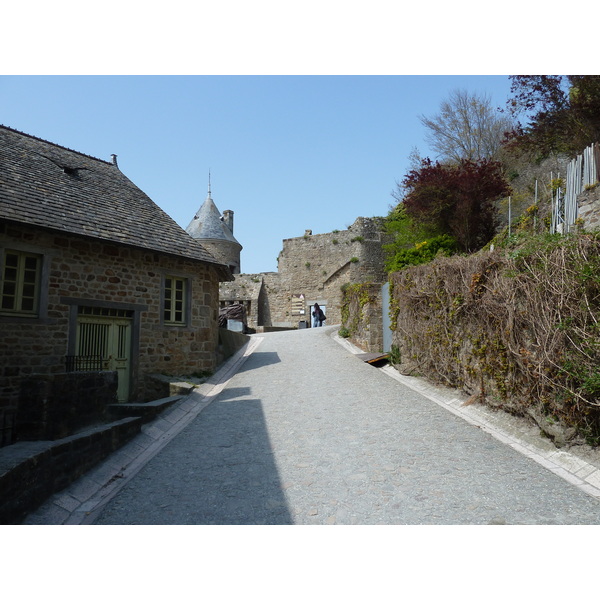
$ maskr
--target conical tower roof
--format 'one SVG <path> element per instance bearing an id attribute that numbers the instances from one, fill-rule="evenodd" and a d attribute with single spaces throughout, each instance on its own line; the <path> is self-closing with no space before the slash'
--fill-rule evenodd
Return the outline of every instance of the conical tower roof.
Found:
<path id="1" fill-rule="evenodd" d="M 197 212 L 192 220 L 186 228 L 186 232 L 194 238 L 200 240 L 224 240 L 235 243 L 239 245 L 228 225 L 224 221 L 211 196 L 210 177 L 209 178 L 208 194 L 206 199 Z"/>

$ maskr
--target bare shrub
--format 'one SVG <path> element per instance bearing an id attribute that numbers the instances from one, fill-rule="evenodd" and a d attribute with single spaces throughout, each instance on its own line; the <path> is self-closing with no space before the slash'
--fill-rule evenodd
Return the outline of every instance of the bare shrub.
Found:
<path id="1" fill-rule="evenodd" d="M 600 238 L 591 234 L 570 237 L 538 236 L 517 248 L 462 257 L 440 258 L 429 264 L 406 269 L 391 276 L 394 343 L 399 348 L 402 361 L 398 367 L 403 372 L 423 375 L 437 382 L 459 388 L 488 404 L 519 415 L 532 417 L 544 430 L 544 423 L 560 422 L 587 437 L 592 444 L 600 442 Z"/>

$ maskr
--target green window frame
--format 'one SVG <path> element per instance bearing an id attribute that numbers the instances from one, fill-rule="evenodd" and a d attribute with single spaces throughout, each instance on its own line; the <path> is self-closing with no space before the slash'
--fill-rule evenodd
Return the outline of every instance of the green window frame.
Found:
<path id="1" fill-rule="evenodd" d="M 186 278 L 166 276 L 164 280 L 163 307 L 163 322 L 167 325 L 186 325 L 187 319 L 187 305 L 188 283 Z"/>
<path id="2" fill-rule="evenodd" d="M 0 307 L 0 315 L 38 316 L 40 301 L 40 290 L 42 255 L 6 249 L 3 256 Z"/>

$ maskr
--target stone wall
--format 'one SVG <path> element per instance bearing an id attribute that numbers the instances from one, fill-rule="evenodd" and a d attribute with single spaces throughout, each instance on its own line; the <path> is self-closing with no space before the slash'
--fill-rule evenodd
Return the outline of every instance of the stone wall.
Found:
<path id="1" fill-rule="evenodd" d="M 283 240 L 283 247 L 278 260 L 279 285 L 277 303 L 272 302 L 269 294 L 273 325 L 282 324 L 296 325 L 301 316 L 292 311 L 292 296 L 301 294 L 305 296 L 306 310 L 315 302 L 325 306 L 328 325 L 341 323 L 341 309 L 343 297 L 342 288 L 345 284 L 360 282 L 385 282 L 384 263 L 382 245 L 384 241 L 381 219 L 370 219 L 359 217 L 347 230 L 315 235 L 307 232 L 302 237 Z"/>
<path id="2" fill-rule="evenodd" d="M 0 338 L 0 428 L 4 422 L 3 443 L 9 442 L 22 381 L 34 375 L 56 375 L 65 372 L 65 355 L 74 354 L 78 305 L 124 309 L 133 315 L 130 401 L 144 401 L 157 399 L 146 395 L 145 378 L 152 373 L 176 375 L 215 370 L 218 335 L 218 273 L 208 264 L 118 245 L 2 223 L 0 227 L 0 247 L 42 254 L 41 308 L 39 318 L 0 316 L 2 331 Z M 162 287 L 165 275 L 188 278 L 191 286 L 190 318 L 186 326 L 167 326 L 162 322 L 161 305 Z"/>
<path id="3" fill-rule="evenodd" d="M 236 303 L 241 303 L 246 307 L 247 323 L 252 324 L 251 329 L 255 330 L 257 325 L 264 325 L 261 321 L 260 303 L 263 292 L 263 282 L 264 278 L 263 274 L 239 274 L 235 276 L 235 280 L 230 282 L 222 282 L 220 285 L 219 296 L 220 306 L 222 307 Z"/>
<path id="4" fill-rule="evenodd" d="M 578 217 L 582 219 L 584 228 L 591 231 L 600 229 L 600 184 L 596 184 L 583 192 L 578 197 Z"/>
<path id="5" fill-rule="evenodd" d="M 229 266 L 233 274 L 234 273 L 240 273 L 240 252 L 242 248 L 239 243 L 227 240 L 215 239 L 199 239 L 198 241 L 220 262 Z"/>
<path id="6" fill-rule="evenodd" d="M 117 385 L 117 374 L 114 370 L 103 372 L 78 372 L 47 375 L 32 375 L 21 382 L 21 390 L 16 417 L 16 441 L 35 440 L 54 440 L 66 437 L 82 429 L 105 421 L 108 406 L 116 401 Z"/>
<path id="7" fill-rule="evenodd" d="M 302 320 L 310 322 L 309 309 L 316 302 L 324 307 L 328 325 L 341 323 L 342 285 L 356 282 L 384 282 L 386 278 L 382 245 L 386 240 L 381 228 L 381 219 L 360 217 L 346 230 L 314 235 L 308 229 L 302 237 L 283 239 L 283 248 L 278 258 L 278 272 L 236 276 L 235 283 L 221 283 L 221 301 L 247 300 L 251 302 L 249 325 L 256 328 L 267 327 L 296 328 Z M 259 282 L 248 297 L 249 281 Z"/>
<path id="8" fill-rule="evenodd" d="M 127 442 L 140 432 L 142 419 L 131 417 L 106 425 L 101 425 L 93 429 L 55 441 L 22 442 L 0 449 L 0 524 L 20 524 L 25 517 L 53 494 L 63 489 Z"/>
<path id="9" fill-rule="evenodd" d="M 367 352 L 383 352 L 383 325 L 382 288 L 381 284 L 354 284 L 346 287 L 344 291 L 344 303 L 342 311 L 342 327 L 346 329 L 353 343 Z"/>

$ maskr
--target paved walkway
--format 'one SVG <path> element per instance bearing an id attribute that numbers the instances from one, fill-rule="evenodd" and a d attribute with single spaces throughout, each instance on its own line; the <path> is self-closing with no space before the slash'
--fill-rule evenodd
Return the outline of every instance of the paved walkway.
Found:
<path id="1" fill-rule="evenodd" d="M 358 350 L 336 336 L 334 327 L 254 335 L 248 346 L 235 356 L 208 382 L 145 429 L 144 433 L 26 519 L 26 524 L 589 524 L 600 524 L 600 465 L 580 455 L 555 449 L 523 422 L 475 406 L 463 407 L 464 396 L 401 375 L 390 367 L 376 369 L 352 355 Z"/>

